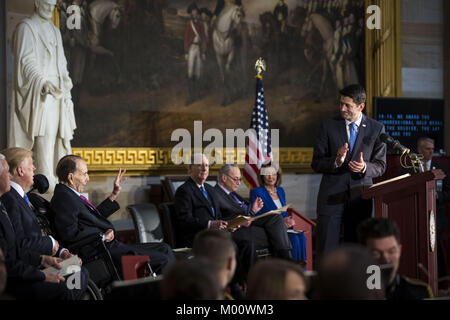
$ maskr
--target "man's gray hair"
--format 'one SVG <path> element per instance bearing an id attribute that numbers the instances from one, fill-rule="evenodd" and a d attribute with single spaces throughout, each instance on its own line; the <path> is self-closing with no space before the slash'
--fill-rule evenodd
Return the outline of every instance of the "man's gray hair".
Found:
<path id="1" fill-rule="evenodd" d="M 220 168 L 218 175 L 218 179 L 220 182 L 220 177 L 223 175 L 228 175 L 231 170 L 232 167 L 236 167 L 239 168 L 237 164 L 226 164 Z"/>
<path id="2" fill-rule="evenodd" d="M 208 161 L 208 159 L 205 154 L 201 153 L 193 153 L 190 158 L 190 162 L 189 165 L 197 164 L 201 164 L 203 160 L 203 158 L 206 158 Z M 200 157 L 201 159 L 200 163 L 196 163 L 195 161 L 197 160 L 197 162 Z"/>

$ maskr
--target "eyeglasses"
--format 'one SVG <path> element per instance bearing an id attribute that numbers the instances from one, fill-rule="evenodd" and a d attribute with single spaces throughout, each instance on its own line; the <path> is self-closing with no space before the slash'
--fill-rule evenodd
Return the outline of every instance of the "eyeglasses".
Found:
<path id="1" fill-rule="evenodd" d="M 242 177 L 231 177 L 230 175 L 226 174 L 226 175 L 232 179 L 235 183 L 242 182 Z"/>

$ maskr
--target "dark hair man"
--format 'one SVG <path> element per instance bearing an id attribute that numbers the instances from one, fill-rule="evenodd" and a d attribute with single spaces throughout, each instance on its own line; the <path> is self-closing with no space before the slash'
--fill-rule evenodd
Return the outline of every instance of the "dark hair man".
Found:
<path id="1" fill-rule="evenodd" d="M 384 173 L 386 165 L 386 146 L 379 138 L 384 131 L 384 125 L 367 117 L 361 112 L 365 109 L 366 95 L 364 88 L 358 84 L 348 86 L 340 91 L 340 117 L 323 120 L 314 148 L 313 159 L 311 165 L 315 172 L 323 174 L 320 186 L 317 202 L 317 211 L 318 221 L 316 230 L 317 234 L 316 250 L 319 256 L 325 252 L 338 246 L 342 221 L 344 225 L 344 242 L 356 242 L 356 227 L 363 220 L 370 217 L 372 212 L 372 201 L 361 199 L 363 187 L 373 185 L 372 179 L 380 176 Z"/>
<path id="2" fill-rule="evenodd" d="M 396 223 L 392 220 L 381 218 L 371 218 L 361 223 L 358 227 L 358 235 L 360 243 L 369 249 L 378 264 L 388 264 L 392 265 L 392 271 L 389 277 L 386 289 L 386 299 L 391 300 L 406 300 L 432 298 L 433 297 L 431 289 L 427 284 L 417 280 L 401 276 L 398 273 L 400 262 L 402 247 L 400 240 L 400 232 Z"/>

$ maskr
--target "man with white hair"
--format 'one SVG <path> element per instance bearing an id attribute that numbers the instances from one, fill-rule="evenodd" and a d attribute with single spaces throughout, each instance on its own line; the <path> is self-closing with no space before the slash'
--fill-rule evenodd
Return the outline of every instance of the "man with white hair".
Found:
<path id="1" fill-rule="evenodd" d="M 71 153 L 71 141 L 76 127 L 71 96 L 72 82 L 69 76 L 60 31 L 53 24 L 51 20 L 56 0 L 35 0 L 35 13 L 30 17 L 25 19 L 19 23 L 13 35 L 12 48 L 14 58 L 13 81 L 10 122 L 10 131 L 8 135 L 8 147 L 22 147 L 34 151 L 37 167 L 37 172 L 45 175 L 49 179 L 51 191 L 53 189 L 56 179 L 54 171 L 57 161 L 63 156 Z"/>

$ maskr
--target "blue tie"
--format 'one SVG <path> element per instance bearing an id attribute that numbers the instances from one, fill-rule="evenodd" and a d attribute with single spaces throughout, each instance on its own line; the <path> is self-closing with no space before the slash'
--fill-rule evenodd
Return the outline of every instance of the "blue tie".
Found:
<path id="1" fill-rule="evenodd" d="M 24 199 L 25 199 L 29 207 L 32 208 L 31 202 L 30 201 L 26 193 L 24 195 Z"/>
<path id="2" fill-rule="evenodd" d="M 350 137 L 349 141 L 350 145 L 350 154 L 353 150 L 353 148 L 356 141 L 357 135 L 356 127 L 356 123 L 353 122 L 349 124 L 350 128 Z"/>
<path id="3" fill-rule="evenodd" d="M 206 191 L 204 187 L 202 186 L 200 186 L 200 189 L 207 200 L 209 201 L 209 199 Z M 213 213 L 214 218 L 215 216 L 215 211 L 213 206 L 211 206 L 211 209 Z"/>

